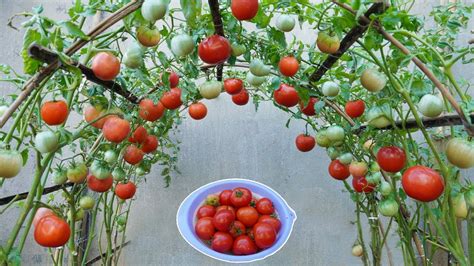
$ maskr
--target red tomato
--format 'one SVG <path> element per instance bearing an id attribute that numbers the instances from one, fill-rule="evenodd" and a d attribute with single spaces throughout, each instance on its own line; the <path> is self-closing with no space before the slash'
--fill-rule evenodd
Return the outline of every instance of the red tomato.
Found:
<path id="1" fill-rule="evenodd" d="M 68 107 L 65 101 L 48 101 L 43 104 L 40 111 L 41 117 L 45 123 L 52 126 L 53 125 L 59 125 L 65 122 L 67 118 L 68 114 Z"/>
<path id="2" fill-rule="evenodd" d="M 375 185 L 373 184 L 368 183 L 368 182 L 364 176 L 360 176 L 362 177 L 353 177 L 352 184 L 355 191 L 359 193 L 364 192 L 364 193 L 368 193 L 372 192 L 375 188 Z"/>
<path id="3" fill-rule="evenodd" d="M 136 190 L 136 186 L 133 182 L 129 181 L 126 183 L 118 183 L 115 188 L 115 193 L 120 199 L 124 200 L 132 198 L 135 194 Z"/>
<path id="4" fill-rule="evenodd" d="M 236 214 L 234 207 L 226 205 L 222 205 L 217 207 L 216 208 L 216 213 L 217 213 L 223 210 L 227 210 L 231 211 L 234 215 L 235 217 L 235 212 Z"/>
<path id="5" fill-rule="evenodd" d="M 232 211 L 228 210 L 221 210 L 217 212 L 216 213 L 213 218 L 213 224 L 215 228 L 219 231 L 225 232 L 229 232 L 231 224 L 233 223 L 235 219 L 235 215 Z"/>
<path id="6" fill-rule="evenodd" d="M 214 216 L 216 212 L 216 208 L 214 206 L 208 205 L 204 205 L 199 208 L 197 212 L 197 218 L 199 219 L 205 217 L 212 217 Z"/>
<path id="7" fill-rule="evenodd" d="M 249 205 L 252 199 L 252 195 L 251 191 L 245 188 L 242 188 L 241 187 L 233 189 L 232 194 L 230 199 L 233 206 L 238 207 L 236 208 L 244 207 Z"/>
<path id="8" fill-rule="evenodd" d="M 90 174 L 87 178 L 87 186 L 88 186 L 90 190 L 101 193 L 104 192 L 108 191 L 112 186 L 113 184 L 113 178 L 114 177 L 110 176 L 104 179 L 99 179 L 94 176 Z"/>
<path id="9" fill-rule="evenodd" d="M 270 199 L 266 198 L 261 198 L 261 199 L 257 201 L 256 206 L 257 211 L 261 214 L 265 215 L 269 215 L 274 213 L 274 207 L 273 203 Z"/>
<path id="10" fill-rule="evenodd" d="M 300 99 L 296 90 L 292 87 L 286 84 L 281 84 L 279 88 L 280 89 L 275 90 L 274 95 L 274 100 L 279 104 L 286 107 L 292 107 L 296 105 L 297 105 L 300 100 Z"/>
<path id="11" fill-rule="evenodd" d="M 143 160 L 144 152 L 140 149 L 138 148 L 134 145 L 129 145 L 125 150 L 123 157 L 124 160 L 128 163 L 132 165 L 135 165 L 141 162 L 142 158 Z"/>
<path id="12" fill-rule="evenodd" d="M 258 250 L 258 249 L 255 243 L 249 236 L 245 235 L 242 235 L 237 237 L 234 241 L 233 245 L 232 252 L 235 255 L 248 255 L 255 254 Z"/>
<path id="13" fill-rule="evenodd" d="M 170 88 L 176 88 L 179 84 L 179 76 L 173 71 L 171 71 L 169 78 Z"/>
<path id="14" fill-rule="evenodd" d="M 139 116 L 143 119 L 147 121 L 153 122 L 157 120 L 162 117 L 165 111 L 165 108 L 161 102 L 159 100 L 155 105 L 154 102 L 150 99 L 144 99 L 140 101 L 139 106 Z"/>
<path id="15" fill-rule="evenodd" d="M 364 162 L 359 162 L 353 161 L 349 166 L 349 171 L 352 176 L 355 177 L 365 176 L 366 175 L 368 171 L 368 167 L 366 163 Z"/>
<path id="16" fill-rule="evenodd" d="M 439 173 L 432 169 L 424 166 L 412 166 L 407 169 L 404 173 L 402 177 L 402 185 L 405 192 L 408 196 L 412 198 L 423 202 L 427 202 L 435 200 L 443 193 L 444 189 L 444 181 L 442 177 Z"/>
<path id="17" fill-rule="evenodd" d="M 382 148 L 378 151 L 377 156 L 377 162 L 382 170 L 389 172 L 394 173 L 398 172 L 403 169 L 406 163 L 406 155 L 404 150 L 398 147 L 394 146 L 387 146 Z"/>
<path id="18" fill-rule="evenodd" d="M 107 80 L 112 80 L 116 78 L 120 71 L 120 61 L 113 54 L 106 52 L 100 52 L 93 58 L 91 67 L 93 72 L 99 79 L 109 81 Z"/>
<path id="19" fill-rule="evenodd" d="M 163 105 L 168 109 L 173 110 L 178 108 L 182 105 L 181 96 L 181 89 L 179 88 L 173 88 L 169 91 L 165 92 L 160 100 Z"/>
<path id="20" fill-rule="evenodd" d="M 225 232 L 216 232 L 213 237 L 212 239 L 211 246 L 212 249 L 218 252 L 224 253 L 228 252 L 232 249 L 233 243 L 233 238 L 229 233 Z"/>
<path id="21" fill-rule="evenodd" d="M 278 233 L 281 227 L 281 221 L 276 218 L 272 216 L 268 215 L 261 215 L 258 221 L 260 224 L 260 222 L 267 223 L 273 226 L 276 232 Z"/>
<path id="22" fill-rule="evenodd" d="M 55 214 L 51 209 L 43 207 L 39 207 L 41 208 L 38 208 L 34 216 L 33 221 L 32 223 L 35 228 L 36 226 L 40 220 L 44 217 L 52 215 L 56 215 Z"/>
<path id="23" fill-rule="evenodd" d="M 224 81 L 224 88 L 227 93 L 231 95 L 234 95 L 239 93 L 244 89 L 243 85 L 243 81 L 241 79 L 233 78 L 229 78 Z"/>
<path id="24" fill-rule="evenodd" d="M 209 217 L 205 217 L 200 219 L 196 222 L 195 229 L 195 231 L 198 237 L 203 240 L 209 240 L 213 237 L 215 233 L 215 229 L 213 225 L 213 218 Z"/>
<path id="25" fill-rule="evenodd" d="M 219 195 L 219 204 L 222 205 L 230 205 L 232 204 L 230 198 L 232 194 L 232 190 L 223 190 Z"/>
<path id="26" fill-rule="evenodd" d="M 315 105 L 318 101 L 318 99 L 314 97 L 310 97 L 309 101 L 306 107 L 305 108 L 303 102 L 300 101 L 299 106 L 302 113 L 308 116 L 312 116 L 316 115 Z"/>
<path id="27" fill-rule="evenodd" d="M 241 222 L 237 220 L 233 222 L 229 231 L 233 238 L 235 238 L 241 235 L 244 235 L 246 231 L 246 229 L 245 225 Z"/>
<path id="28" fill-rule="evenodd" d="M 155 151 L 159 145 L 157 137 L 152 135 L 148 135 L 143 143 L 141 147 L 141 150 L 146 153 L 151 153 Z"/>
<path id="29" fill-rule="evenodd" d="M 58 247 L 62 246 L 67 243 L 70 237 L 71 231 L 68 224 L 65 220 L 54 215 L 46 216 L 39 220 L 35 227 L 34 234 L 35 241 L 40 245 L 44 247 Z"/>
<path id="30" fill-rule="evenodd" d="M 102 129 L 103 134 L 105 139 L 106 139 L 111 142 L 115 143 L 119 143 L 126 139 L 130 132 L 131 131 L 130 124 L 127 120 L 122 119 L 118 117 L 112 117 L 107 119 Z"/>
<path id="31" fill-rule="evenodd" d="M 258 248 L 265 249 L 270 247 L 275 243 L 276 239 L 276 231 L 274 227 L 268 223 L 258 222 L 253 228 L 253 233 L 255 242 Z"/>
<path id="32" fill-rule="evenodd" d="M 103 110 L 98 106 L 87 105 L 84 109 L 84 118 L 87 123 L 90 123 L 100 117 L 105 116 L 94 122 L 90 125 L 96 128 L 101 129 L 102 129 L 103 126 L 107 119 L 116 115 L 112 115 L 104 116 L 106 114 L 106 110 Z"/>
<path id="33" fill-rule="evenodd" d="M 347 165 L 342 164 L 339 160 L 333 160 L 330 164 L 328 168 L 329 174 L 334 178 L 338 180 L 343 180 L 347 179 L 350 175 L 349 166 Z"/>
<path id="34" fill-rule="evenodd" d="M 242 207 L 238 209 L 236 214 L 237 220 L 238 220 L 244 224 L 245 226 L 250 227 L 254 225 L 258 221 L 259 215 L 257 211 L 254 207 L 248 206 L 244 207 Z"/>
<path id="35" fill-rule="evenodd" d="M 363 115 L 365 110 L 365 104 L 363 100 L 356 100 L 354 101 L 348 101 L 345 106 L 345 111 L 349 117 L 353 118 L 357 118 Z"/>
<path id="36" fill-rule="evenodd" d="M 230 57 L 232 49 L 229 41 L 224 37 L 217 35 L 213 35 L 201 41 L 199 45 L 198 50 L 198 54 L 202 61 L 209 64 L 219 64 L 224 62 Z"/>
<path id="37" fill-rule="evenodd" d="M 207 113 L 207 106 L 202 103 L 198 102 L 190 105 L 188 110 L 189 114 L 192 118 L 196 120 L 200 120 L 206 117 Z"/>
<path id="38" fill-rule="evenodd" d="M 259 7 L 258 0 L 232 0 L 231 5 L 231 9 L 232 13 L 236 19 L 241 20 L 250 20 L 256 16 Z"/>
<path id="39" fill-rule="evenodd" d="M 242 106 L 247 104 L 249 100 L 249 95 L 247 90 L 246 89 L 242 89 L 238 94 L 232 95 L 232 101 L 237 105 Z"/>
<path id="40" fill-rule="evenodd" d="M 281 73 L 285 76 L 289 77 L 293 77 L 298 72 L 299 68 L 299 64 L 298 60 L 291 56 L 289 56 L 281 59 L 279 63 L 279 69 Z"/>
<path id="41" fill-rule="evenodd" d="M 148 135 L 147 130 L 142 126 L 138 126 L 133 133 L 129 138 L 128 141 L 134 143 L 143 143 Z"/>
<path id="42" fill-rule="evenodd" d="M 311 136 L 303 134 L 299 134 L 301 135 L 298 135 L 295 141 L 296 146 L 298 150 L 302 152 L 306 152 L 310 151 L 315 147 L 316 143 L 315 138 Z"/>

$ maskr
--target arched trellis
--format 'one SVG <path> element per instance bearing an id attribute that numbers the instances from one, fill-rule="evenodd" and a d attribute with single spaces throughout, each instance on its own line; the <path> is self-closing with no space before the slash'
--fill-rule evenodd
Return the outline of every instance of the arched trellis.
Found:
<path id="1" fill-rule="evenodd" d="M 137 103 L 139 99 L 116 82 L 105 82 L 97 78 L 89 68 L 77 62 L 61 62 L 58 55 L 38 45 L 32 45 L 29 50 L 32 57 L 49 64 L 42 69 L 25 84 L 22 92 L 0 120 L 0 124 L 2 128 L 14 112 L 28 97 L 32 91 L 48 80 L 63 64 L 69 64 L 78 67 L 87 79 L 110 90 L 127 99 L 132 103 Z M 342 41 L 340 50 L 335 54 L 328 57 L 310 77 L 310 82 L 316 84 L 333 65 L 365 32 L 372 25 L 381 35 L 408 56 L 411 52 L 391 35 L 384 30 L 378 21 L 369 19 L 371 15 L 383 12 L 385 7 L 383 3 L 375 3 L 366 11 L 365 15 L 359 16 L 359 24 L 346 34 Z M 395 127 L 403 127 L 404 129 L 434 127 L 462 124 L 470 135 L 474 135 L 473 125 L 470 120 L 474 119 L 474 114 L 466 115 L 457 103 L 452 95 L 417 56 L 412 56 L 412 60 L 415 64 L 435 85 L 458 114 L 450 114 L 435 118 L 422 120 L 422 124 L 417 120 L 401 122 L 395 121 Z M 142 1 L 133 1 L 122 8 L 101 23 L 88 34 L 89 40 L 81 40 L 72 45 L 65 54 L 69 56 L 73 54 L 95 37 L 103 32 L 129 14 L 140 8 Z M 225 35 L 219 11 L 219 2 L 215 0 L 208 0 L 212 15 L 216 34 Z M 351 126 L 355 125 L 354 121 L 344 113 L 337 104 L 329 100 L 325 99 L 326 104 L 345 119 Z M 217 67 L 217 79 L 221 81 L 224 64 L 216 66 L 206 66 L 205 68 Z M 421 244 L 414 232 L 413 237 L 420 256 L 424 256 Z M 355 14 L 356 13 L 348 5 L 335 1 L 331 2 Z M 7 202 L 24 198 L 24 196 L 13 198 L 7 200 L 1 199 L 0 203 Z M 355 134 L 362 132 L 366 126 L 354 129 Z M 409 215 L 402 207 L 401 211 L 407 220 Z M 53 189 L 43 191 L 49 193 L 55 191 Z M 393 125 L 382 129 L 393 129 Z M 314 87 L 308 87 L 309 90 L 314 90 Z M 387 180 L 390 177 L 384 176 Z"/>

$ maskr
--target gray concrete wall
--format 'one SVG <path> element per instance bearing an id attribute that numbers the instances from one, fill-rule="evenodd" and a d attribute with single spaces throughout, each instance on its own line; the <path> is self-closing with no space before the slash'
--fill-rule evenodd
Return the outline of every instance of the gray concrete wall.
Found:
<path id="1" fill-rule="evenodd" d="M 243 107 L 234 106 L 228 95 L 223 94 L 220 98 L 206 103 L 209 109 L 208 117 L 204 121 L 185 120 L 174 137 L 181 142 L 178 166 L 182 174 L 174 174 L 171 186 L 164 189 L 159 167 L 155 167 L 147 179 L 147 184 L 139 187 L 131 215 L 127 236 L 131 243 L 123 250 L 121 265 L 223 265 L 197 252 L 183 240 L 176 229 L 175 216 L 179 204 L 193 190 L 209 182 L 225 178 L 246 178 L 259 181 L 270 186 L 280 193 L 297 212 L 298 220 L 290 240 L 281 251 L 264 261 L 254 264 L 263 265 L 359 265 L 360 261 L 350 255 L 351 247 L 357 236 L 356 227 L 350 223 L 355 219 L 353 203 L 343 191 L 343 186 L 328 176 L 327 167 L 329 160 L 323 149 L 319 148 L 305 154 L 296 151 L 293 139 L 305 129 L 301 122 L 292 122 L 289 129 L 284 126 L 289 116 L 269 104 L 262 104 L 258 113 L 251 104 Z M 0 0 L 0 48 L 0 63 L 12 63 L 20 71 L 21 65 L 18 54 L 20 50 L 22 34 L 6 27 L 7 20 L 12 14 L 26 10 L 40 3 L 44 4 L 46 14 L 57 17 L 64 13 L 71 1 L 59 0 L 12 1 Z M 22 172 L 22 176 L 4 185 L 0 190 L 0 197 L 27 190 L 33 171 L 32 167 Z M 49 262 L 44 250 L 36 245 L 31 235 L 23 255 L 25 264 L 43 265 Z M 18 214 L 18 209 L 12 209 L 0 216 L 0 243 L 4 242 Z M 426 14 L 428 6 L 439 2 L 434 0 L 418 1 L 415 11 Z M 316 33 L 298 32 L 297 36 L 309 43 L 315 41 Z M 398 266 L 402 263 L 396 247 L 396 235 L 390 245 Z M 474 78 L 473 73 L 459 66 L 456 73 L 469 79 Z M 11 87 L 0 91 L 1 96 L 11 92 Z M 472 37 L 466 32 L 462 38 Z"/>

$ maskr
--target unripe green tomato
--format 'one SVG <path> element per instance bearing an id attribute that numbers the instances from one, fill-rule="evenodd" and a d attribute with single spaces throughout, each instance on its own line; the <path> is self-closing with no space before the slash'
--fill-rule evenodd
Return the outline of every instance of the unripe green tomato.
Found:
<path id="1" fill-rule="evenodd" d="M 474 188 L 472 188 L 467 191 L 466 191 L 464 195 L 465 199 L 466 202 L 469 207 L 469 208 L 474 209 Z"/>
<path id="2" fill-rule="evenodd" d="M 93 197 L 89 196 L 84 196 L 80 198 L 79 205 L 82 209 L 87 210 L 88 210 L 93 208 L 95 204 L 95 199 Z"/>
<path id="3" fill-rule="evenodd" d="M 159 30 L 154 26 L 150 27 L 149 25 L 141 25 L 137 30 L 137 39 L 140 43 L 142 45 L 146 47 L 152 47 L 158 45 L 161 39 L 161 36 Z"/>
<path id="4" fill-rule="evenodd" d="M 331 144 L 331 140 L 328 138 L 326 130 L 320 130 L 316 135 L 316 141 L 318 145 L 322 147 L 326 147 L 326 148 L 330 146 Z"/>
<path id="5" fill-rule="evenodd" d="M 41 153 L 46 154 L 44 153 L 49 153 L 56 150 L 58 147 L 59 143 L 59 139 L 53 132 L 49 131 L 45 131 L 38 133 L 35 137 L 35 146 L 37 150 Z"/>
<path id="6" fill-rule="evenodd" d="M 383 180 L 382 180 L 379 186 L 379 190 L 382 195 L 386 197 L 390 195 L 391 194 L 393 189 L 391 184 Z"/>
<path id="7" fill-rule="evenodd" d="M 375 172 L 369 175 L 367 175 L 366 180 L 369 182 L 367 183 L 374 184 L 378 184 L 380 183 L 382 178 L 382 174 L 379 172 Z"/>
<path id="8" fill-rule="evenodd" d="M 167 12 L 169 3 L 168 0 L 145 0 L 142 5 L 141 10 L 142 15 L 144 19 L 150 22 L 154 23 L 155 21 L 163 18 Z"/>
<path id="9" fill-rule="evenodd" d="M 178 57 L 182 57 L 186 56 L 190 54 L 194 51 L 195 46 L 194 41 L 192 37 L 186 34 L 182 34 L 175 36 L 171 41 L 171 49 L 172 53 Z"/>
<path id="10" fill-rule="evenodd" d="M 127 217 L 123 214 L 116 217 L 116 222 L 119 226 L 123 226 L 125 225 L 127 221 Z"/>
<path id="11" fill-rule="evenodd" d="M 376 162 L 372 162 L 370 166 L 370 171 L 373 172 L 378 172 L 380 171 L 380 167 L 378 163 Z"/>
<path id="12" fill-rule="evenodd" d="M 293 30 L 295 26 L 295 20 L 292 16 L 284 14 L 281 14 L 277 19 L 276 23 L 276 27 L 281 31 L 285 32 L 289 32 Z"/>
<path id="13" fill-rule="evenodd" d="M 367 89 L 368 91 L 373 92 L 375 93 L 380 91 L 385 87 L 387 82 L 387 78 L 381 73 L 374 69 L 367 69 L 365 70 L 364 70 L 361 76 L 360 81 L 363 87 Z"/>
<path id="14" fill-rule="evenodd" d="M 223 86 L 222 82 L 216 81 L 206 81 L 208 82 L 204 82 L 199 88 L 199 91 L 202 97 L 206 98 L 207 99 L 212 99 L 216 98 L 221 94 Z"/>
<path id="15" fill-rule="evenodd" d="M 1 106 L 0 107 L 0 116 L 1 118 L 8 109 L 8 106 L 3 105 Z"/>
<path id="16" fill-rule="evenodd" d="M 332 35 L 327 33 L 323 31 L 319 31 L 321 32 L 318 32 L 318 35 L 316 43 L 319 50 L 324 53 L 329 54 L 333 54 L 337 52 L 339 50 L 340 46 L 340 41 L 337 35 Z"/>
<path id="17" fill-rule="evenodd" d="M 234 43 L 231 45 L 232 51 L 232 56 L 238 57 L 239 56 L 245 53 L 247 49 L 246 48 L 245 46 L 240 44 Z"/>
<path id="18" fill-rule="evenodd" d="M 112 175 L 114 180 L 119 181 L 123 180 L 126 176 L 126 175 L 125 171 L 121 168 L 119 167 L 117 167 L 113 170 Z"/>
<path id="19" fill-rule="evenodd" d="M 345 153 L 341 155 L 338 158 L 338 159 L 341 163 L 345 165 L 349 165 L 351 163 L 353 159 L 353 155 L 350 153 Z"/>
<path id="20" fill-rule="evenodd" d="M 387 116 L 380 107 L 375 106 L 375 107 L 370 108 L 366 114 L 366 119 L 368 122 L 368 124 L 374 127 L 379 128 L 383 128 L 388 126 L 391 125 L 391 117 Z"/>
<path id="21" fill-rule="evenodd" d="M 259 77 L 254 75 L 249 71 L 248 73 L 247 71 L 246 81 L 251 85 L 255 87 L 257 87 L 261 85 L 266 82 L 267 78 L 268 77 Z"/>
<path id="22" fill-rule="evenodd" d="M 396 216 L 399 210 L 399 205 L 395 200 L 391 199 L 387 199 L 379 202 L 379 206 L 378 207 L 379 211 L 383 216 L 390 217 Z"/>
<path id="23" fill-rule="evenodd" d="M 52 183 L 56 185 L 61 185 L 65 183 L 66 183 L 67 179 L 67 171 L 65 170 L 60 169 L 60 170 L 54 172 L 52 176 Z"/>
<path id="24" fill-rule="evenodd" d="M 353 256 L 357 257 L 361 257 L 363 254 L 363 249 L 362 245 L 358 244 L 352 247 L 352 251 L 351 252 Z"/>
<path id="25" fill-rule="evenodd" d="M 271 68 L 263 63 L 260 59 L 253 59 L 250 64 L 249 68 L 251 73 L 254 75 L 258 77 L 261 77 L 269 75 L 271 71 Z"/>
<path id="26" fill-rule="evenodd" d="M 82 220 L 84 217 L 85 212 L 84 211 L 82 208 L 77 208 L 76 211 L 74 219 L 75 222 Z M 68 209 L 67 216 L 71 221 L 72 219 L 72 214 L 71 210 L 69 210 Z"/>
<path id="27" fill-rule="evenodd" d="M 468 215 L 468 210 L 467 203 L 465 199 L 464 194 L 460 193 L 458 194 L 452 198 L 452 206 L 454 209 L 454 213 L 456 217 L 462 219 L 466 219 Z"/>
<path id="28" fill-rule="evenodd" d="M 142 167 L 137 167 L 135 171 L 135 173 L 139 176 L 143 176 L 147 174 L 147 171 Z"/>
<path id="29" fill-rule="evenodd" d="M 109 177 L 111 173 L 111 170 L 109 166 L 100 161 L 94 160 L 90 168 L 91 173 L 98 179 L 102 179 L 101 180 L 105 179 Z"/>
<path id="30" fill-rule="evenodd" d="M 446 147 L 446 156 L 449 162 L 454 165 L 460 168 L 465 169 L 469 168 L 474 167 L 474 143 L 462 138 L 452 138 L 448 143 Z"/>
<path id="31" fill-rule="evenodd" d="M 444 105 L 442 100 L 438 97 L 434 95 L 428 94 L 427 94 L 423 96 L 418 104 L 418 110 L 426 117 L 428 117 L 433 118 L 439 116 L 444 110 Z"/>
<path id="32" fill-rule="evenodd" d="M 143 65 L 144 60 L 143 59 L 143 50 L 138 44 L 134 44 L 129 48 L 128 49 L 125 54 L 122 61 L 128 68 L 134 69 L 138 68 L 142 65 Z"/>
<path id="33" fill-rule="evenodd" d="M 322 86 L 322 94 L 328 97 L 334 97 L 338 95 L 340 91 L 339 86 L 337 83 L 330 81 L 326 81 Z"/>
<path id="34" fill-rule="evenodd" d="M 343 141 L 345 137 L 345 132 L 343 128 L 339 126 L 335 125 L 333 125 L 326 129 L 327 135 L 330 140 L 334 142 Z"/>
<path id="35" fill-rule="evenodd" d="M 116 152 L 112 150 L 107 150 L 104 154 L 104 161 L 105 161 L 110 164 L 117 162 L 118 156 Z"/>
<path id="36" fill-rule="evenodd" d="M 219 205 L 219 196 L 215 195 L 208 195 L 205 202 L 207 206 L 208 205 L 215 206 L 215 207 Z"/>
<path id="37" fill-rule="evenodd" d="M 339 152 L 336 148 L 332 147 L 330 147 L 327 149 L 327 153 L 331 160 L 335 160 L 340 154 L 340 150 Z"/>

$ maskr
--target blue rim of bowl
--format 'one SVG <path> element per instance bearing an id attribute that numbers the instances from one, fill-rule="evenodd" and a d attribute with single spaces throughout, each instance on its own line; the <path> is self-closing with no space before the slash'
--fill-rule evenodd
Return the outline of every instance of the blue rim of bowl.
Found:
<path id="1" fill-rule="evenodd" d="M 249 263 L 258 261 L 263 260 L 273 255 L 282 249 L 285 245 L 289 239 L 293 230 L 294 225 L 297 219 L 296 213 L 289 205 L 283 197 L 277 192 L 270 187 L 262 183 L 252 180 L 248 179 L 236 178 L 231 178 L 229 179 L 223 179 L 211 182 L 204 185 L 196 189 L 190 193 L 188 195 L 181 203 L 178 209 L 176 216 L 176 225 L 180 234 L 185 241 L 196 250 L 201 253 L 211 258 L 221 261 L 229 263 Z M 181 230 L 179 220 L 180 222 L 179 215 L 181 210 L 184 203 L 186 203 L 189 198 L 199 191 L 216 184 L 219 184 L 233 181 L 243 181 L 253 183 L 256 185 L 261 186 L 270 191 L 280 199 L 286 207 L 291 215 L 292 216 L 290 230 L 283 243 L 273 252 L 268 254 L 261 258 L 257 258 L 250 260 L 237 261 L 224 259 L 222 258 L 216 257 L 201 250 L 188 240 Z M 245 256 L 237 256 L 241 258 L 245 258 Z"/>

